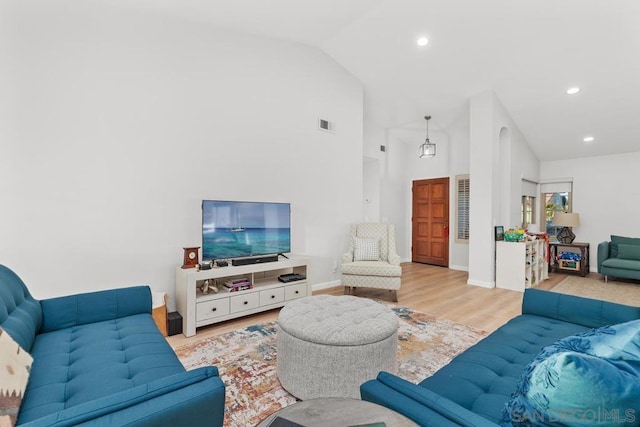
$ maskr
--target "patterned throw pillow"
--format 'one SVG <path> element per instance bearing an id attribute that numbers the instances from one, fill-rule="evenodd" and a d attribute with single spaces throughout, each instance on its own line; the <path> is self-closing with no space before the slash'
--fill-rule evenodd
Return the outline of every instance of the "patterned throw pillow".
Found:
<path id="1" fill-rule="evenodd" d="M 0 327 L 0 426 L 8 425 L 13 427 L 16 423 L 17 417 L 24 392 L 26 388 L 33 359 L 30 354 L 23 350 L 13 339 L 13 338 Z"/>
<path id="2" fill-rule="evenodd" d="M 638 426 L 640 421 L 638 398 L 640 394 L 640 319 L 625 323 L 594 329 L 563 339 L 543 349 L 526 368 L 511 399 L 506 405 L 503 415 L 503 426 L 547 426 L 552 425 L 575 426 Z"/>
<path id="3" fill-rule="evenodd" d="M 373 238 L 366 238 L 354 237 L 354 261 L 376 261 L 380 260 L 380 256 L 379 239 Z"/>

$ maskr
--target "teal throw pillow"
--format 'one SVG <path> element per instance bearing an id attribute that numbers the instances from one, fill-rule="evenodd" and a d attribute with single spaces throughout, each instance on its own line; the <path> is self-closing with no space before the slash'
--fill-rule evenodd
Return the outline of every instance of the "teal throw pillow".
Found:
<path id="1" fill-rule="evenodd" d="M 636 260 L 640 260 L 640 245 L 624 244 L 618 244 L 618 251 L 617 258 L 623 259 Z"/>
<path id="2" fill-rule="evenodd" d="M 629 322 L 590 330 L 561 340 L 543 349 L 526 368 L 511 399 L 506 405 L 503 415 L 503 426 L 548 426 L 552 425 L 575 426 L 640 426 L 640 404 L 638 398 L 640 394 L 640 319 Z"/>
<path id="3" fill-rule="evenodd" d="M 613 235 L 611 235 L 610 252 L 610 257 L 619 257 L 618 250 L 619 245 L 622 244 L 632 245 L 636 245 L 640 246 L 640 238 L 635 238 Z"/>

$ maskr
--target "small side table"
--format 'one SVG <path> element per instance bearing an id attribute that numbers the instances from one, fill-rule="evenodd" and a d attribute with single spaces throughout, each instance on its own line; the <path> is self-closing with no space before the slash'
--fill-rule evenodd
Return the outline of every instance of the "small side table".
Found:
<path id="1" fill-rule="evenodd" d="M 549 268 L 549 272 L 576 273 L 583 277 L 587 275 L 589 271 L 589 243 L 580 243 L 576 242 L 570 243 L 550 242 L 549 245 L 550 257 Z M 558 252 L 558 248 L 571 248 L 578 249 L 581 255 L 581 260 L 579 263 L 575 262 L 563 262 L 564 260 L 557 260 Z"/>

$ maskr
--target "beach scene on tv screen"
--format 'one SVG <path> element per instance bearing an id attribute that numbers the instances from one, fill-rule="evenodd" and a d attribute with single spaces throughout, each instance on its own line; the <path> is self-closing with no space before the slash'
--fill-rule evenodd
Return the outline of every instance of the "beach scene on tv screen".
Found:
<path id="1" fill-rule="evenodd" d="M 203 259 L 223 259 L 256 255 L 274 254 L 290 252 L 290 205 L 285 203 L 240 202 L 230 201 L 203 201 Z"/>

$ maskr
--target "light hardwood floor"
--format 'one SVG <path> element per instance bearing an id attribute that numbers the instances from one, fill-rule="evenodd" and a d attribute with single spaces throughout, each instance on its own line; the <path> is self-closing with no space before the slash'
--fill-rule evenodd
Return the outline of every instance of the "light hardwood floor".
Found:
<path id="1" fill-rule="evenodd" d="M 415 263 L 402 263 L 402 286 L 398 293 L 398 305 L 424 312 L 489 332 L 493 331 L 506 322 L 520 313 L 522 293 L 503 289 L 488 289 L 466 284 L 468 276 L 466 272 L 451 270 L 447 268 Z M 204 327 L 198 329 L 196 336 L 188 338 L 181 334 L 167 338 L 173 348 L 199 340 L 255 324 L 277 319 L 279 309 L 269 311 Z M 358 296 L 383 300 L 392 301 L 390 291 L 360 288 L 356 291 Z M 540 288 L 549 289 L 567 276 L 562 274 L 551 274 L 549 280 L 543 282 Z M 336 287 L 314 292 L 315 294 L 343 295 L 343 287 Z"/>

